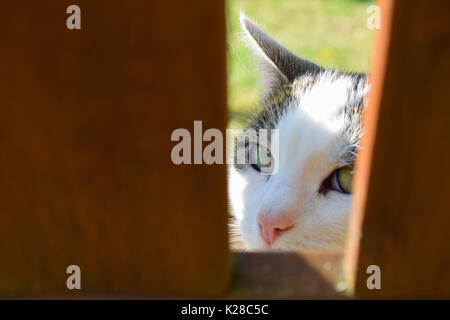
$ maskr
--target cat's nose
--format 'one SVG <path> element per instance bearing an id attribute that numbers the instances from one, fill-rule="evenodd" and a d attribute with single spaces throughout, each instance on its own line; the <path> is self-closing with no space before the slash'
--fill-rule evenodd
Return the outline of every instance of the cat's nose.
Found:
<path id="1" fill-rule="evenodd" d="M 265 241 L 270 247 L 280 233 L 289 229 L 295 224 L 294 219 L 290 215 L 286 214 L 258 214 L 257 220 L 261 228 L 261 232 L 263 237 Z"/>

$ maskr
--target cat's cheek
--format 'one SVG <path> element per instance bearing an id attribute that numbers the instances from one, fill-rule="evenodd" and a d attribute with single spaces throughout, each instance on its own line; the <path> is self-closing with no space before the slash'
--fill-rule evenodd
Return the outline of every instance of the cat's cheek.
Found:
<path id="1" fill-rule="evenodd" d="M 239 221 L 243 219 L 244 212 L 245 210 L 244 195 L 247 184 L 245 177 L 237 171 L 234 167 L 230 167 L 228 174 L 228 192 L 230 203 L 231 214 Z"/>
<path id="2" fill-rule="evenodd" d="M 262 237 L 259 225 L 256 221 L 256 217 L 253 214 L 249 213 L 244 215 L 244 217 L 240 223 L 240 231 L 244 242 L 246 246 L 247 250 L 266 250 L 267 247 Z"/>
<path id="3" fill-rule="evenodd" d="M 313 249 L 341 249 L 345 244 L 348 217 L 351 206 L 351 196 L 336 193 L 335 194 L 331 194 L 326 198 L 324 198 L 314 204 L 314 209 L 311 215 L 304 222 L 302 226 L 302 232 L 309 245 L 313 247 Z"/>

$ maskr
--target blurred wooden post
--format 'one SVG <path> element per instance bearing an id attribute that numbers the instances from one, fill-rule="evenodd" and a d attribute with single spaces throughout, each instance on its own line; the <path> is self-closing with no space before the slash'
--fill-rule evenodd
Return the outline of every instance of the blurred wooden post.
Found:
<path id="1" fill-rule="evenodd" d="M 448 270 L 450 263 L 450 138 L 449 130 L 450 120 L 449 88 L 450 60 L 450 2 L 446 0 L 429 1 L 425 0 L 383 0 L 380 4 L 382 14 L 381 29 L 378 36 L 374 58 L 372 80 L 372 89 L 367 117 L 367 134 L 360 160 L 355 184 L 357 192 L 350 227 L 350 238 L 346 263 L 349 273 L 356 271 L 355 295 L 360 298 L 381 298 L 450 297 L 450 274 Z M 365 284 L 369 275 L 365 272 L 369 265 L 378 265 L 381 269 L 381 290 L 369 290 Z M 361 234 L 358 262 L 358 242 Z"/>
<path id="2" fill-rule="evenodd" d="M 66 9 L 73 1 L 47 0 L 33 2 L 22 0 L 8 0 L 0 2 L 0 71 L 1 114 L 0 119 L 0 296 L 75 293 L 66 289 L 66 267 L 73 264 L 80 266 L 82 277 L 82 294 L 148 294 L 170 294 L 211 295 L 221 294 L 229 287 L 230 265 L 226 225 L 227 214 L 226 169 L 224 165 L 175 166 L 171 161 L 171 132 L 178 127 L 193 131 L 193 120 L 202 120 L 204 129 L 217 128 L 225 132 L 226 118 L 225 19 L 223 1 L 137 1 L 77 0 L 81 10 L 81 30 L 68 30 Z"/>

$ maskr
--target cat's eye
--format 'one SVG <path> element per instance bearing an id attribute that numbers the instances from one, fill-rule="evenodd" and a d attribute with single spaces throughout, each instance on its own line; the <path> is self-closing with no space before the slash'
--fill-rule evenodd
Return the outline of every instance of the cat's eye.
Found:
<path id="1" fill-rule="evenodd" d="M 330 178 L 330 189 L 337 191 L 342 193 L 349 194 L 352 192 L 352 182 L 354 170 L 352 167 L 347 166 L 338 169 L 334 171 Z"/>
<path id="2" fill-rule="evenodd" d="M 252 167 L 259 172 L 267 175 L 271 174 L 273 166 L 273 158 L 270 150 L 266 147 L 260 144 L 254 144 L 249 147 L 250 155 L 249 159 Z"/>

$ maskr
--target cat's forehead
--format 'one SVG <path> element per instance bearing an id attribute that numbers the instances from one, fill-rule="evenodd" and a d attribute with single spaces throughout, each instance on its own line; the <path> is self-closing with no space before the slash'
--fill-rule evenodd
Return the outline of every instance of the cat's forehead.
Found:
<path id="1" fill-rule="evenodd" d="M 293 80 L 291 93 L 294 99 L 290 101 L 291 106 L 298 112 L 304 113 L 320 126 L 322 126 L 333 132 L 339 132 L 350 128 L 346 128 L 349 114 L 360 113 L 364 98 L 367 92 L 365 84 L 365 77 L 357 74 L 343 73 L 335 71 L 326 71 L 314 76 L 304 76 Z"/>
<path id="2" fill-rule="evenodd" d="M 313 118 L 310 113 L 300 108 L 290 108 L 280 120 L 275 128 L 279 130 L 279 141 L 274 143 L 278 143 L 280 154 L 287 162 L 295 159 L 294 163 L 300 164 L 312 156 L 317 157 L 319 154 L 322 159 L 326 158 L 331 162 L 335 163 L 350 145 L 348 140 L 343 132 L 344 124 L 337 118 L 325 118 L 324 121 Z M 291 166 L 295 164 L 291 162 Z"/>
<path id="3" fill-rule="evenodd" d="M 336 130 L 340 129 L 339 126 L 347 122 L 346 127 L 349 121 L 353 122 L 355 118 L 361 119 L 363 112 L 363 107 L 368 90 L 368 85 L 367 76 L 363 74 L 351 73 L 344 73 L 333 70 L 326 70 L 319 73 L 302 75 L 296 78 L 288 85 L 282 86 L 266 95 L 262 101 L 262 108 L 255 118 L 253 118 L 250 124 L 250 128 L 257 129 L 264 128 L 266 129 L 275 128 L 280 120 L 284 117 L 287 111 L 299 108 L 320 124 L 327 126 Z M 357 125 L 358 121 L 353 124 Z"/>
<path id="4" fill-rule="evenodd" d="M 312 154 L 324 154 L 332 162 L 340 161 L 344 164 L 351 164 L 354 159 L 354 152 L 358 147 L 361 131 L 361 121 L 364 99 L 367 92 L 364 78 L 356 77 L 352 75 L 327 72 L 314 78 L 302 78 L 293 82 L 291 93 L 291 99 L 286 100 L 285 112 L 280 117 L 275 127 L 280 130 L 280 150 L 285 153 L 296 154 L 300 157 L 306 157 Z"/>

